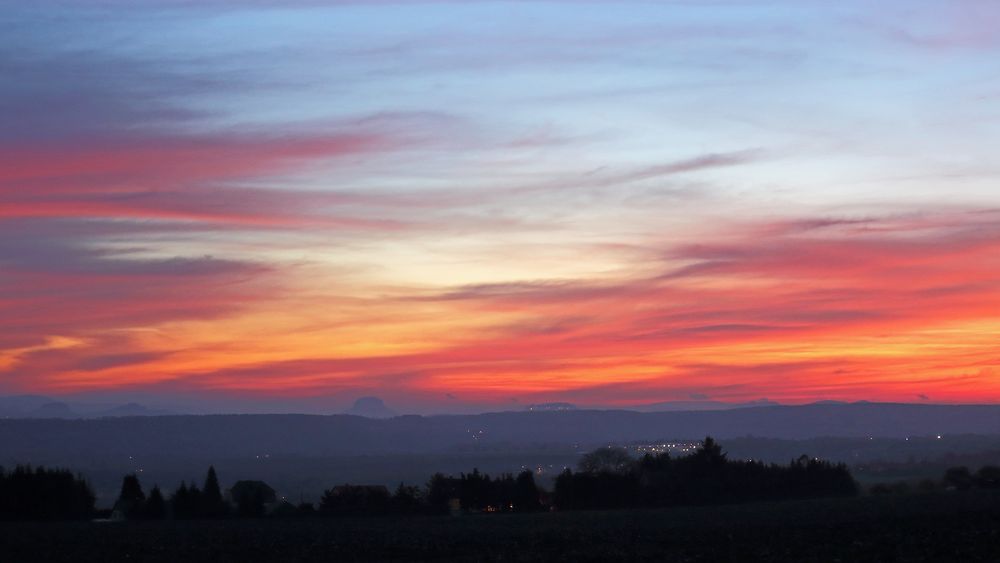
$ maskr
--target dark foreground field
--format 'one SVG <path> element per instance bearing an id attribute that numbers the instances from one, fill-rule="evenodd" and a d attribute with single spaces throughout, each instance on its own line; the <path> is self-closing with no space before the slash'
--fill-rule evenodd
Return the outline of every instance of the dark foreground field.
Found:
<path id="1" fill-rule="evenodd" d="M 467 561 L 606 561 L 610 560 L 707 561 L 1000 561 L 1000 494 L 976 492 L 771 503 L 723 507 L 705 507 L 642 511 L 551 513 L 532 515 L 485 515 L 381 519 L 221 521 L 152 523 L 20 523 L 0 525 L 0 561 L 12 563 L 35 561 L 110 562 L 116 561 L 187 562 L 456 560 Z"/>

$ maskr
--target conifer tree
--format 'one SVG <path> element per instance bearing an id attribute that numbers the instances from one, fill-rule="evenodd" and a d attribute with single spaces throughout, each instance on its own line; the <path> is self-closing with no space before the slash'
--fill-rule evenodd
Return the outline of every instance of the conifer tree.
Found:
<path id="1" fill-rule="evenodd" d="M 154 484 L 146 501 L 144 512 L 144 517 L 148 519 L 163 519 L 166 515 L 166 504 L 160 488 Z"/>
<path id="2" fill-rule="evenodd" d="M 227 508 L 222 496 L 220 486 L 214 466 L 210 466 L 205 481 L 201 494 L 201 510 L 202 516 L 211 518 L 224 516 Z"/>
<path id="3" fill-rule="evenodd" d="M 143 511 L 146 498 L 142 490 L 141 485 L 135 473 L 124 476 L 119 497 L 115 504 L 115 510 L 121 512 L 125 518 L 131 519 L 139 516 Z"/>
<path id="4" fill-rule="evenodd" d="M 119 500 L 130 501 L 145 501 L 145 495 L 142 490 L 141 485 L 135 473 L 124 476 Z"/>

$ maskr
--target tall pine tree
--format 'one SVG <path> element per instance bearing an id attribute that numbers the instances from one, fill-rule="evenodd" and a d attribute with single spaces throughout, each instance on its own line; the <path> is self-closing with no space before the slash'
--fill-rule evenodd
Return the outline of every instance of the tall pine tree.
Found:
<path id="1" fill-rule="evenodd" d="M 223 499 L 217 475 L 214 466 L 210 466 L 205 481 L 201 496 L 201 516 L 209 518 L 216 518 L 224 516 L 227 511 L 227 506 Z"/>
<path id="2" fill-rule="evenodd" d="M 141 485 L 135 473 L 124 476 L 119 497 L 115 504 L 114 509 L 119 512 L 124 518 L 131 519 L 140 516 L 144 508 L 146 497 L 142 490 Z"/>

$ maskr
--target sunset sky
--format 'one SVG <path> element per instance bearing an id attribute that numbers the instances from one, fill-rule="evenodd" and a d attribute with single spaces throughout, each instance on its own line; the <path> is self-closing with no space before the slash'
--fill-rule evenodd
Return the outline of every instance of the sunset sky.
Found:
<path id="1" fill-rule="evenodd" d="M 783 0 L 486 2 L 482 1 L 0 0 L 0 394 L 42 394 L 198 405 L 219 410 L 337 412 L 361 396 L 376 395 L 401 412 L 447 412 L 515 408 L 547 400 L 614 407 L 677 400 L 1000 402 L 1000 4 L 992 0 L 787 1 Z"/>

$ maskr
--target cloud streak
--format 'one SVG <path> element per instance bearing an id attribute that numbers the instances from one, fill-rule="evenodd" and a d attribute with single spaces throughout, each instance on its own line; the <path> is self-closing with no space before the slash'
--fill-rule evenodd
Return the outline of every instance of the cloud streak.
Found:
<path id="1" fill-rule="evenodd" d="M 1000 205 L 990 162 L 998 142 L 991 54 L 996 11 L 985 2 L 819 6 L 755 1 L 642 3 L 602 2 L 164 2 L 8 3 L 0 22 L 0 215 L 0 392 L 148 392 L 220 397 L 346 398 L 361 391 L 416 404 L 502 405 L 565 400 L 614 405 L 708 396 L 718 401 L 848 399 L 999 401 L 997 335 L 1000 330 Z"/>
<path id="2" fill-rule="evenodd" d="M 963 214 L 927 220 L 868 219 L 871 231 L 855 231 L 855 221 L 809 220 L 824 224 L 824 233 L 776 228 L 774 224 L 750 224 L 719 232 L 720 239 L 730 239 L 740 233 L 773 233 L 768 237 L 665 247 L 662 275 L 598 283 L 580 281 L 516 283 L 467 287 L 403 300 L 387 307 L 399 317 L 393 320 L 357 319 L 386 327 L 399 326 L 415 307 L 444 307 L 450 318 L 492 319 L 483 327 L 467 330 L 463 337 L 442 337 L 425 350 L 414 353 L 269 361 L 210 371 L 174 374 L 180 388 L 203 388 L 236 393 L 269 393 L 280 387 L 288 396 L 349 393 L 351 389 L 394 386 L 430 396 L 461 390 L 463 397 L 487 403 L 516 388 L 520 396 L 535 399 L 573 397 L 591 402 L 683 398 L 693 389 L 729 400 L 836 398 L 900 398 L 916 386 L 943 399 L 962 400 L 974 389 L 981 395 L 995 392 L 988 375 L 998 359 L 994 335 L 1000 323 L 994 311 L 1000 310 L 1000 251 L 994 214 Z M 103 360 L 82 360 L 89 372 Z M 695 266 L 676 267 L 677 262 L 695 262 Z"/>

